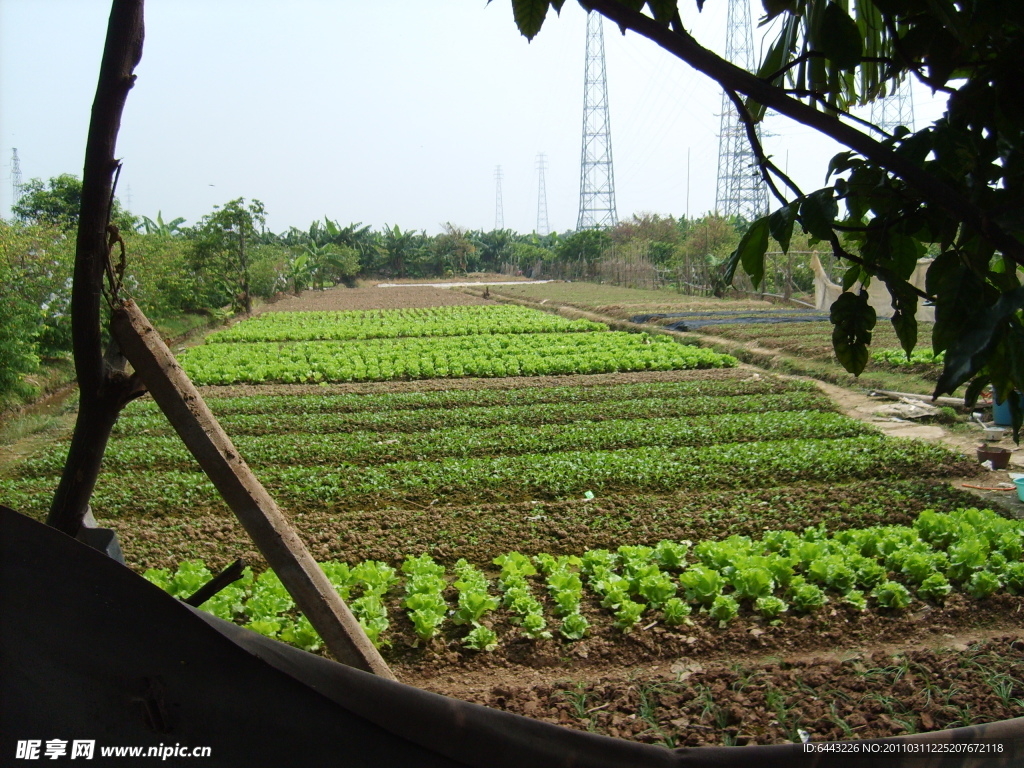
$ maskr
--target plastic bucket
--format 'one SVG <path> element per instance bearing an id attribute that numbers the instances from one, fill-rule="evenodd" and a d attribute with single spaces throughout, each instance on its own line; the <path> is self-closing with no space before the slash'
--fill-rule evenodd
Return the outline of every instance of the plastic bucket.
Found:
<path id="1" fill-rule="evenodd" d="M 1012 426 L 1011 415 L 1009 400 L 1008 398 L 1000 404 L 996 403 L 995 395 L 993 392 L 993 421 L 996 426 Z"/>
<path id="2" fill-rule="evenodd" d="M 1024 478 L 1017 478 L 1014 482 L 1016 486 L 1018 497 L 1021 501 L 1024 501 Z"/>

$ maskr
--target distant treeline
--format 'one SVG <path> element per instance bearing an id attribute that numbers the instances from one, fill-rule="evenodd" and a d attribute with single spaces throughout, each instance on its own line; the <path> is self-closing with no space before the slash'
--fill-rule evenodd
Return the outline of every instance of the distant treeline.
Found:
<path id="1" fill-rule="evenodd" d="M 343 225 L 328 218 L 277 234 L 265 229 L 265 207 L 257 200 L 236 199 L 218 207 L 189 227 L 182 218 L 136 216 L 115 202 L 113 219 L 128 248 L 125 289 L 157 324 L 187 315 L 222 316 L 250 309 L 254 299 L 342 284 L 353 285 L 358 278 L 371 276 L 387 279 L 448 277 L 484 272 L 629 282 L 627 275 L 639 268 L 646 275 L 711 275 L 735 247 L 747 223 L 709 214 L 695 219 L 639 214 L 611 229 L 522 234 L 509 230 L 467 230 L 448 223 L 437 236 L 389 225 L 378 231 L 358 223 Z M 44 182 L 36 178 L 24 185 L 11 219 L 0 219 L 0 281 L 4 295 L 0 308 L 0 399 L 32 397 L 34 388 L 26 377 L 38 369 L 42 360 L 70 357 L 70 294 L 81 181 L 67 173 Z"/>

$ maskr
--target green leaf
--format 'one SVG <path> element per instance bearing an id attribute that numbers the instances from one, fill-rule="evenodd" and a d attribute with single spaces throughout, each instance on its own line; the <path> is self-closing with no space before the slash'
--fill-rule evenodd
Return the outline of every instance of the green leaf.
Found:
<path id="1" fill-rule="evenodd" d="M 980 376 L 971 381 L 966 389 L 965 394 L 965 406 L 969 408 L 974 408 L 981 393 L 990 383 L 989 377 L 985 376 Z"/>
<path id="2" fill-rule="evenodd" d="M 848 291 L 862 278 L 863 270 L 859 265 L 855 265 L 847 269 L 842 278 L 841 285 L 844 291 Z"/>
<path id="3" fill-rule="evenodd" d="M 821 240 L 830 241 L 833 233 L 832 226 L 838 213 L 838 205 L 833 196 L 833 188 L 825 188 L 809 194 L 800 202 L 799 219 L 804 229 L 813 236 Z"/>
<path id="4" fill-rule="evenodd" d="M 788 253 L 793 227 L 796 217 L 796 210 L 792 204 L 780 209 L 771 214 L 769 218 L 769 227 L 771 236 L 778 242 L 783 252 Z"/>
<path id="5" fill-rule="evenodd" d="M 935 389 L 935 396 L 952 392 L 981 369 L 1006 331 L 1011 315 L 1024 308 L 1024 286 L 1004 294 L 988 309 L 977 312 L 962 324 L 957 335 L 946 351 L 944 369 Z"/>
<path id="6" fill-rule="evenodd" d="M 918 297 L 906 281 L 893 280 L 885 282 L 892 298 L 891 305 L 895 312 L 890 320 L 900 342 L 901 347 L 909 358 L 917 342 L 917 333 L 918 329 L 916 317 Z"/>
<path id="7" fill-rule="evenodd" d="M 826 177 L 826 182 L 833 174 L 845 172 L 851 167 L 851 161 L 856 153 L 849 151 L 845 151 L 834 156 L 830 161 Z"/>
<path id="8" fill-rule="evenodd" d="M 830 2 L 825 9 L 821 29 L 821 41 L 822 51 L 834 65 L 841 69 L 852 69 L 860 63 L 863 43 L 861 35 L 856 23 L 838 4 Z"/>
<path id="9" fill-rule="evenodd" d="M 856 376 L 862 372 L 869 358 L 868 347 L 876 321 L 876 311 L 869 305 L 867 290 L 862 290 L 857 294 L 845 291 L 833 304 L 830 310 L 830 320 L 834 326 L 832 337 L 834 350 L 838 359 L 845 369 Z"/>
<path id="10" fill-rule="evenodd" d="M 548 8 L 550 4 L 549 0 L 512 0 L 513 13 L 515 22 L 520 31 L 528 40 L 532 40 L 540 30 L 545 19 Z"/>
<path id="11" fill-rule="evenodd" d="M 746 273 L 750 276 L 755 288 L 759 286 L 763 279 L 764 273 L 764 256 L 767 250 L 769 236 L 770 232 L 769 217 L 762 217 L 751 224 L 737 247 L 736 254 Z"/>

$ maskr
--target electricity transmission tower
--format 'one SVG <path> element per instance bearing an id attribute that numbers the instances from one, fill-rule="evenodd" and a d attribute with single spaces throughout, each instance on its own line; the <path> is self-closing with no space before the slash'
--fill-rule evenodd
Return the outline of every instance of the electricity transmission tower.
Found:
<path id="1" fill-rule="evenodd" d="M 588 12 L 584 93 L 584 106 L 578 230 L 616 226 L 617 222 L 609 115 L 602 17 L 599 13 Z"/>
<path id="2" fill-rule="evenodd" d="M 870 122 L 888 134 L 892 134 L 898 126 L 906 126 L 912 133 L 914 129 L 914 110 L 911 78 L 907 76 L 897 84 L 887 86 L 892 89 L 885 97 L 877 99 L 871 103 L 871 111 Z"/>
<path id="3" fill-rule="evenodd" d="M 502 192 L 502 179 L 503 177 L 501 165 L 496 167 L 494 176 L 496 183 L 495 221 L 494 230 L 500 230 L 504 229 Z"/>
<path id="4" fill-rule="evenodd" d="M 12 208 L 19 203 L 23 193 L 22 178 L 19 159 L 16 148 L 12 148 L 11 170 L 12 196 Z"/>
<path id="5" fill-rule="evenodd" d="M 768 191 L 757 167 L 755 154 L 750 146 L 744 126 L 736 114 L 735 107 L 727 95 L 723 93 L 722 101 L 716 199 L 716 211 L 724 217 L 739 216 L 750 222 L 768 212 Z M 727 20 L 726 58 L 735 65 L 749 71 L 753 68 L 753 36 L 749 0 L 729 0 Z M 759 126 L 757 134 L 759 142 L 761 137 Z"/>
<path id="6" fill-rule="evenodd" d="M 547 235 L 550 231 L 548 221 L 547 199 L 546 194 L 545 180 L 546 158 L 544 153 L 539 153 L 537 157 L 538 183 L 538 200 L 536 232 L 540 235 Z"/>

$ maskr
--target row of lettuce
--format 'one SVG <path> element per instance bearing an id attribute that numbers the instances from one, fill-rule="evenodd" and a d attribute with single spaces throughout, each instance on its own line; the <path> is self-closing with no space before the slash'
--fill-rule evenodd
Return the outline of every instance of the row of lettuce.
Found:
<path id="1" fill-rule="evenodd" d="M 349 341 L 262 342 L 202 345 L 181 354 L 182 367 L 197 385 L 389 381 L 403 379 L 569 375 L 651 370 L 683 370 L 735 366 L 736 359 L 707 349 L 681 345 L 667 338 L 622 332 L 607 331 L 587 333 L 502 334 L 377 339 Z"/>
<path id="2" fill-rule="evenodd" d="M 901 613 L 918 602 L 941 606 L 954 591 L 980 601 L 998 593 L 1024 595 L 1024 521 L 1008 520 L 991 511 L 968 508 L 946 513 L 924 511 L 911 526 L 879 526 L 828 533 L 823 527 L 808 528 L 801 534 L 785 530 L 768 531 L 759 540 L 740 535 L 697 543 L 663 540 L 651 546 L 623 545 L 614 550 L 595 549 L 576 555 L 506 553 L 496 558 L 486 571 L 460 558 L 450 570 L 426 554 L 406 555 L 399 569 L 372 559 L 351 565 L 335 561 L 322 563 L 326 574 L 377 646 L 387 646 L 400 635 L 419 646 L 437 639 L 483 652 L 516 639 L 577 641 L 593 634 L 630 633 L 658 625 L 671 628 L 701 620 L 722 628 L 738 618 L 776 625 L 791 615 L 812 614 L 830 603 L 847 605 L 851 612 Z M 321 641 L 272 570 L 255 577 L 248 568 L 243 577 L 202 606 L 213 614 L 310 650 L 318 649 Z M 150 569 L 145 577 L 177 597 L 188 597 L 211 577 L 203 563 L 187 561 L 175 571 Z"/>
<path id="3" fill-rule="evenodd" d="M 188 350 L 181 355 L 182 366 L 198 385 L 357 382 L 473 377 L 541 376 L 651 370 L 664 371 L 736 366 L 736 359 L 705 349 L 681 345 L 664 337 L 610 331 L 603 324 L 565 318 L 517 306 L 494 305 L 321 313 L 269 313 L 210 336 L 205 344 Z"/>
<path id="4" fill-rule="evenodd" d="M 275 464 L 259 469 L 260 480 L 282 504 L 294 508 L 327 504 L 370 505 L 476 497 L 480 500 L 557 499 L 596 493 L 728 489 L 793 485 L 799 483 L 838 483 L 871 478 L 936 477 L 974 469 L 966 459 L 943 448 L 918 441 L 889 439 L 879 434 L 831 439 L 795 439 L 673 448 L 647 447 L 612 450 L 579 450 L 484 457 L 425 459 L 362 466 L 337 462 L 326 466 Z M 172 469 L 151 471 L 135 464 L 135 472 L 145 482 L 125 483 L 124 473 L 105 474 L 94 494 L 94 506 L 106 516 L 115 517 L 124 509 L 136 514 L 223 506 L 213 486 L 203 472 Z M 45 509 L 57 479 L 52 474 L 0 480 L 0 491 L 10 504 L 23 509 Z"/>
<path id="5" fill-rule="evenodd" d="M 552 453 L 568 451 L 607 451 L 643 447 L 682 448 L 713 444 L 779 440 L 852 438 L 874 434 L 870 427 L 839 414 L 808 411 L 765 412 L 670 418 L 615 419 L 541 424 L 528 429 L 510 430 L 507 424 L 490 427 L 462 426 L 441 430 L 383 434 L 372 430 L 347 432 L 332 430 L 304 435 L 300 442 L 292 430 L 256 436 L 241 434 L 232 441 L 251 466 L 263 467 L 276 465 L 303 466 L 376 465 L 427 458 L 433 461 L 441 459 Z M 107 470 L 128 471 L 152 468 L 187 470 L 195 468 L 195 462 L 182 442 L 171 435 L 122 435 L 115 441 L 105 461 Z M 63 452 L 58 447 L 24 463 L 20 469 L 27 476 L 60 472 L 63 462 Z"/>
<path id="6" fill-rule="evenodd" d="M 269 312 L 209 335 L 206 339 L 207 345 L 240 342 L 280 342 L 293 341 L 382 339 L 406 337 L 467 336 L 491 334 L 607 331 L 605 324 L 583 320 L 574 320 L 516 305 L 475 305 L 398 309 L 303 312 Z"/>
<path id="7" fill-rule="evenodd" d="M 874 477 L 918 477 L 971 472 L 967 459 L 930 443 L 888 440 L 859 422 L 838 414 L 823 393 L 804 383 L 722 371 L 710 380 L 578 386 L 358 394 L 348 393 L 215 397 L 209 403 L 241 453 L 280 502 L 293 509 L 328 504 L 397 503 L 475 495 L 495 501 L 529 498 L 578 498 L 586 493 L 657 492 L 778 486 L 795 483 L 844 483 Z M 99 513 L 113 517 L 121 510 L 140 512 L 222 506 L 216 493 L 152 402 L 132 403 L 115 427 L 93 503 Z M 23 464 L 17 476 L 0 479 L 0 492 L 21 509 L 45 509 L 62 466 L 67 446 L 58 442 Z M 125 482 L 126 478 L 145 476 L 145 482 Z"/>

